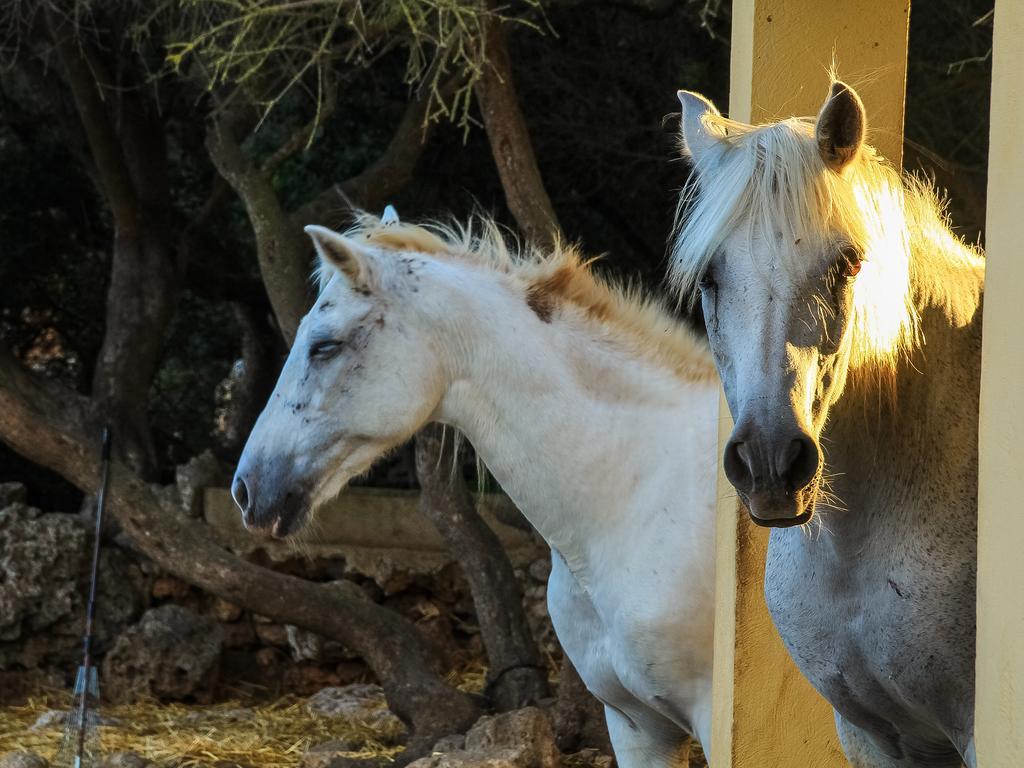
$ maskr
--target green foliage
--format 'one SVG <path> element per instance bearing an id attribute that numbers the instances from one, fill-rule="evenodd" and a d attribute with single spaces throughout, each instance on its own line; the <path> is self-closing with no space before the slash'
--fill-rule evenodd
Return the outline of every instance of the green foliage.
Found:
<path id="1" fill-rule="evenodd" d="M 154 11 L 151 21 L 173 19 L 175 23 L 167 34 L 167 62 L 175 72 L 200 76 L 210 90 L 240 88 L 266 115 L 294 91 L 302 92 L 315 103 L 317 125 L 329 91 L 372 65 L 395 46 L 407 52 L 403 82 L 421 89 L 429 97 L 428 119 L 447 118 L 465 126 L 469 120 L 472 87 L 486 65 L 483 26 L 491 18 L 540 28 L 535 18 L 541 9 L 541 0 L 517 0 L 499 10 L 483 0 L 195 0 L 164 0 L 165 14 Z M 460 81 L 452 96 L 445 93 L 445 85 L 454 76 Z M 144 24 L 135 29 L 140 39 L 150 33 Z"/>

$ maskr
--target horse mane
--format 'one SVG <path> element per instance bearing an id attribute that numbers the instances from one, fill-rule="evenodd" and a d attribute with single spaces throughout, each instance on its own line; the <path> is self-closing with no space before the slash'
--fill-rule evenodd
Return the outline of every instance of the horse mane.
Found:
<path id="1" fill-rule="evenodd" d="M 584 259 L 577 246 L 558 241 L 549 251 L 523 244 L 488 216 L 474 215 L 466 222 L 382 223 L 378 217 L 361 212 L 345 235 L 385 250 L 420 253 L 436 258 L 473 264 L 505 276 L 521 292 L 526 303 L 543 322 L 553 322 L 557 317 L 573 315 L 586 325 L 599 327 L 601 335 L 658 364 L 668 368 L 685 380 L 699 382 L 714 381 L 717 375 L 705 340 L 678 320 L 661 300 L 644 295 L 639 288 L 603 278 L 593 272 L 590 265 L 597 259 Z"/>
<path id="2" fill-rule="evenodd" d="M 978 280 L 963 279 L 983 265 L 983 255 L 951 233 L 945 205 L 931 185 L 916 177 L 902 175 L 868 145 L 841 175 L 826 168 L 814 139 L 814 118 L 792 118 L 756 127 L 714 115 L 706 115 L 706 129 L 717 133 L 720 140 L 695 164 L 695 171 L 680 197 L 671 256 L 671 279 L 683 298 L 695 303 L 698 284 L 712 256 L 744 220 L 769 235 L 763 244 L 777 264 L 797 271 L 807 266 L 796 264 L 797 249 L 785 246 L 802 240 L 819 244 L 822 249 L 854 246 L 865 257 L 854 287 L 850 368 L 889 374 L 921 343 L 920 311 L 928 306 L 942 306 L 955 324 L 962 324 L 979 304 Z M 782 233 L 778 241 L 770 234 Z"/>

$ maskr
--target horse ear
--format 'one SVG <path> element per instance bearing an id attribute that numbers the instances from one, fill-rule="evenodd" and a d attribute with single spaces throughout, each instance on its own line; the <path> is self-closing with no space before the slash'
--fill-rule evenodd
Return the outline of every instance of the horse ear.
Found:
<path id="1" fill-rule="evenodd" d="M 834 81 L 831 86 L 829 95 L 818 115 L 815 130 L 815 136 L 822 159 L 829 168 L 836 172 L 840 172 L 856 158 L 865 140 L 866 126 L 866 115 L 862 101 L 853 89 L 841 81 Z"/>
<path id="2" fill-rule="evenodd" d="M 367 256 L 361 245 L 354 240 L 324 227 L 316 225 L 309 225 L 303 228 L 310 237 L 318 254 L 323 262 L 330 265 L 345 275 L 354 288 L 365 291 L 368 287 L 369 270 L 367 264 Z"/>
<path id="3" fill-rule="evenodd" d="M 703 96 L 694 92 L 679 90 L 677 94 L 682 106 L 681 131 L 685 146 L 685 150 L 695 162 L 699 163 L 716 144 L 719 138 L 716 134 L 709 129 L 705 121 L 706 116 L 718 117 L 720 113 L 712 103 Z"/>

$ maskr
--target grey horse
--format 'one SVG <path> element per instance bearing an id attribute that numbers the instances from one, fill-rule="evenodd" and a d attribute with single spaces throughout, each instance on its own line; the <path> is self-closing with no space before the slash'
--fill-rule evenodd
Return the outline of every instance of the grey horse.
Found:
<path id="1" fill-rule="evenodd" d="M 861 100 L 848 85 L 835 81 L 817 119 L 792 119 L 757 127 L 726 120 L 704 97 L 681 90 L 683 140 L 696 172 L 680 198 L 680 224 L 672 254 L 672 276 L 682 295 L 701 302 L 711 344 L 735 426 L 724 453 L 724 470 L 756 524 L 772 527 L 764 591 L 775 623 L 797 666 L 834 708 L 839 736 L 850 762 L 859 768 L 977 765 L 973 743 L 977 478 L 977 425 L 984 258 L 952 234 L 935 193 L 917 180 L 902 177 L 865 142 L 866 118 Z"/>

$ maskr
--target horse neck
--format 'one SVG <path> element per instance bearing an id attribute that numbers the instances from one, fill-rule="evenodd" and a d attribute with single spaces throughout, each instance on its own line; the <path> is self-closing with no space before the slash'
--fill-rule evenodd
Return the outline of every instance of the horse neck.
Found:
<path id="1" fill-rule="evenodd" d="M 833 515 L 828 528 L 870 526 L 880 518 L 886 522 L 900 521 L 910 529 L 926 521 L 915 517 L 925 516 L 935 525 L 947 511 L 934 508 L 942 503 L 934 497 L 937 489 L 944 489 L 952 508 L 961 500 L 968 504 L 976 490 L 977 417 L 980 368 L 983 273 L 978 263 L 946 268 L 940 285 L 929 270 L 937 265 L 920 265 L 919 273 L 931 275 L 928 286 L 914 286 L 921 323 L 921 346 L 897 366 L 895 380 L 867 375 L 849 387 L 830 412 L 829 423 L 823 435 L 829 470 L 836 474 L 842 502 L 851 512 Z"/>
<path id="2" fill-rule="evenodd" d="M 545 323 L 521 299 L 507 291 L 477 298 L 480 311 L 458 323 L 459 334 L 450 344 L 452 377 L 436 417 L 464 432 L 498 482 L 552 547 L 559 550 L 573 569 L 584 569 L 601 542 L 623 541 L 621 531 L 659 530 L 662 526 L 646 525 L 648 517 L 665 514 L 666 505 L 682 506 L 708 478 L 695 479 L 692 453 L 707 459 L 709 478 L 713 478 L 715 428 L 716 388 L 708 383 L 688 384 L 671 371 L 616 348 L 582 323 L 560 317 Z M 663 465 L 669 455 L 673 472 L 651 473 L 651 467 Z M 700 514 L 697 503 L 679 514 Z"/>

